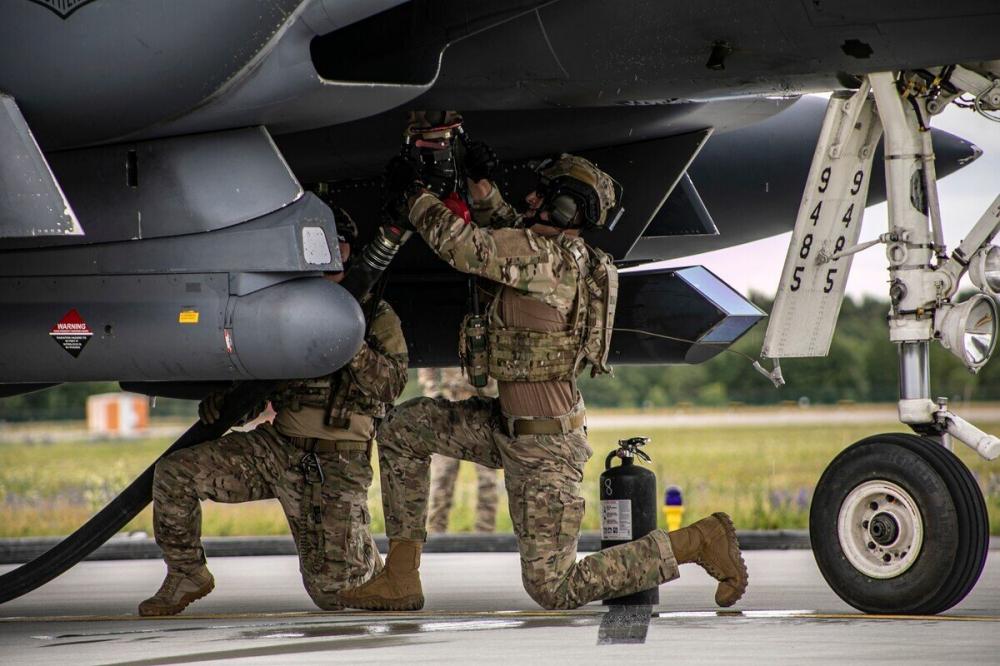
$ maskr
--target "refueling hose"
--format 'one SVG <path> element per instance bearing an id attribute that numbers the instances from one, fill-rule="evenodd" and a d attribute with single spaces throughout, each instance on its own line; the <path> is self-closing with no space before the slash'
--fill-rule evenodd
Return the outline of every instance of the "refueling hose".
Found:
<path id="1" fill-rule="evenodd" d="M 100 546 L 121 529 L 150 503 L 155 461 L 120 494 L 81 527 L 43 554 L 0 577 L 0 604 L 21 596 L 45 584 L 68 570 Z M 175 451 L 220 437 L 234 424 L 272 391 L 274 384 L 270 382 L 242 382 L 226 397 L 218 420 L 209 426 L 199 421 L 193 425 L 162 454 L 158 460 Z"/>

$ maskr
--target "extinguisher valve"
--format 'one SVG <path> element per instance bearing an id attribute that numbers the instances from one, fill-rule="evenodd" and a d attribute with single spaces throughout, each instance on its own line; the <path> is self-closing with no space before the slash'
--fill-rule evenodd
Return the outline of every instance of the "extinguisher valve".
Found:
<path id="1" fill-rule="evenodd" d="M 617 443 L 619 447 L 615 454 L 620 458 L 627 459 L 637 457 L 641 460 L 647 462 L 651 462 L 650 456 L 639 448 L 649 443 L 651 437 L 639 436 L 621 440 Z"/>

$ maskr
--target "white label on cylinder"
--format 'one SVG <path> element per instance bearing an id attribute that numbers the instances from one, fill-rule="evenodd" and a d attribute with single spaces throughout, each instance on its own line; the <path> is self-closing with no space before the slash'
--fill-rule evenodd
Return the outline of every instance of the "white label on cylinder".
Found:
<path id="1" fill-rule="evenodd" d="M 628 541 L 632 540 L 632 526 L 631 501 L 626 499 L 619 499 L 615 500 L 601 500 L 601 514 L 602 540 L 619 540 Z"/>
<path id="2" fill-rule="evenodd" d="M 332 257 L 331 253 L 324 230 L 320 227 L 307 226 L 302 228 L 303 254 L 306 263 L 310 264 L 321 265 L 328 264 L 332 261 Z"/>

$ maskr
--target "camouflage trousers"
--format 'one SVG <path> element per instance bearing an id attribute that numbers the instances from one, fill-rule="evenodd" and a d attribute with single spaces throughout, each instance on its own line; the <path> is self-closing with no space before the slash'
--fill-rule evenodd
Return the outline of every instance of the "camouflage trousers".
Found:
<path id="1" fill-rule="evenodd" d="M 436 455 L 432 457 L 431 467 L 430 504 L 427 530 L 432 533 L 442 533 L 447 531 L 450 511 L 452 507 L 456 482 L 459 472 L 460 460 L 446 456 Z M 497 470 L 477 464 L 473 466 L 477 477 L 477 497 L 474 530 L 478 532 L 495 532 L 498 497 L 497 484 Z"/>
<path id="2" fill-rule="evenodd" d="M 425 540 L 430 458 L 434 453 L 467 460 L 492 468 L 504 468 L 511 519 L 519 545 L 524 588 L 539 605 L 551 609 L 575 608 L 591 601 L 626 594 L 653 587 L 678 577 L 677 565 L 668 535 L 660 529 L 636 541 L 609 548 L 577 561 L 576 549 L 585 503 L 578 493 L 585 464 L 592 454 L 583 429 L 560 435 L 525 435 L 514 437 L 506 435 L 496 400 L 474 397 L 457 403 L 442 399 L 415 398 L 394 409 L 379 430 L 380 469 L 387 533 L 391 539 Z"/>
<path id="3" fill-rule="evenodd" d="M 300 463 L 306 452 L 293 445 L 270 424 L 263 424 L 249 432 L 238 432 L 170 454 L 156 465 L 153 484 L 154 533 L 170 570 L 187 571 L 199 567 L 206 561 L 201 542 L 201 500 L 234 503 L 276 498 L 283 508 L 295 542 L 306 591 L 320 608 L 337 608 L 336 593 L 341 589 L 362 584 L 381 568 L 382 561 L 370 533 L 367 494 L 373 477 L 369 451 L 348 451 L 317 454 L 325 479 L 319 487 L 322 505 L 321 525 L 313 522 L 303 497 L 308 489 Z M 307 506 L 313 498 L 311 494 L 305 498 Z"/>

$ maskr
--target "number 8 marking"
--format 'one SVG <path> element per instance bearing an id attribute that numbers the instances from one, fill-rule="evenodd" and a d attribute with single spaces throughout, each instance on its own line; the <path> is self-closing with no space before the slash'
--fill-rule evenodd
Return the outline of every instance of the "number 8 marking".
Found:
<path id="1" fill-rule="evenodd" d="M 807 234 L 803 239 L 802 244 L 800 250 L 800 258 L 804 259 L 808 257 L 810 251 L 813 238 L 813 234 Z"/>

